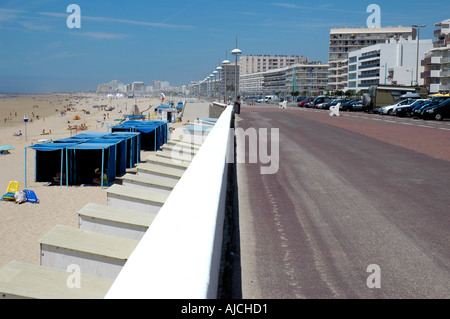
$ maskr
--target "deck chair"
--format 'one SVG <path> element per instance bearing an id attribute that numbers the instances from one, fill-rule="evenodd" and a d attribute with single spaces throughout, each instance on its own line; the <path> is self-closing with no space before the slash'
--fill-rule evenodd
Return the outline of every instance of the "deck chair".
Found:
<path id="1" fill-rule="evenodd" d="M 15 181 L 10 181 L 7 188 L 6 192 L 7 193 L 3 195 L 1 199 L 3 201 L 8 200 L 15 201 L 15 197 L 14 196 L 17 191 L 19 191 L 19 182 Z"/>
<path id="2" fill-rule="evenodd" d="M 37 203 L 39 203 L 39 200 L 36 195 L 34 191 L 26 189 L 24 189 L 24 191 L 26 195 L 26 202 Z"/>

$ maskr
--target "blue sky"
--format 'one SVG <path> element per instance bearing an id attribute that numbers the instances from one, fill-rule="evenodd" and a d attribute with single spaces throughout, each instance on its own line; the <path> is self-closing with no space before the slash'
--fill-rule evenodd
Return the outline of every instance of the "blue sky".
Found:
<path id="1" fill-rule="evenodd" d="M 258 0 L 185 0 L 159 1 L 147 0 L 111 1 L 101 0 L 36 0 L 32 1 L 16 0 L 0 0 L 0 92 L 39 93 L 96 90 L 98 84 L 108 82 L 115 79 L 127 83 L 134 81 L 143 81 L 148 85 L 153 80 L 169 81 L 171 85 L 182 85 L 194 80 L 201 80 L 212 72 L 219 63 L 227 57 L 232 61 L 231 50 L 235 47 L 236 35 L 243 55 L 256 54 L 277 54 L 307 56 L 309 60 L 327 62 L 328 54 L 329 30 L 336 27 L 365 27 L 368 15 L 366 9 L 369 4 L 378 4 L 381 9 L 381 27 L 415 24 L 426 24 L 427 28 L 421 30 L 421 38 L 432 38 L 435 23 L 450 18 L 450 2 L 439 0 L 420 1 L 412 0 L 369 1 L 357 0 L 345 1 L 327 0 L 323 1 L 275 0 L 270 1 Z M 65 23 L 69 14 L 65 10 L 73 2 L 81 7 L 81 28 L 69 29 Z"/>

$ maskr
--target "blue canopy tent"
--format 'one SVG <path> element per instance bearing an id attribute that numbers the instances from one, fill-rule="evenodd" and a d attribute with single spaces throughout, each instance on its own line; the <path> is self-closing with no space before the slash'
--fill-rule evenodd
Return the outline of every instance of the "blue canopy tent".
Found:
<path id="1" fill-rule="evenodd" d="M 116 162 L 115 160 L 116 142 L 93 143 L 85 142 L 86 143 L 77 144 L 66 148 L 66 156 L 67 178 L 68 184 L 75 185 L 85 184 L 88 185 L 92 185 L 94 176 L 95 169 L 99 168 L 102 176 L 105 174 L 107 175 L 108 184 L 115 180 L 116 176 Z M 101 186 L 104 186 L 103 178 L 101 178 Z"/>
<path id="2" fill-rule="evenodd" d="M 77 142 L 73 143 L 61 143 L 48 142 L 25 147 L 25 187 L 27 187 L 27 170 L 26 172 L 27 165 L 26 161 L 27 157 L 27 149 L 30 148 L 36 150 L 35 163 L 35 176 L 34 180 L 37 182 L 53 182 L 58 173 L 59 173 L 61 177 L 66 170 L 66 155 L 65 151 L 67 148 L 78 144 Z M 63 186 L 63 178 L 60 178 L 60 185 Z"/>
<path id="3" fill-rule="evenodd" d="M 101 137 L 110 134 L 106 132 L 85 132 L 83 133 L 82 133 L 75 135 L 70 138 L 74 139 L 92 139 Z"/>
<path id="4" fill-rule="evenodd" d="M 109 138 L 109 137 L 116 138 L 116 137 L 125 139 L 126 143 L 125 145 L 126 153 L 126 167 L 130 168 L 134 167 L 140 160 L 140 132 L 115 132 L 108 135 L 104 137 Z"/>
<path id="5" fill-rule="evenodd" d="M 126 166 L 127 162 L 126 158 L 127 154 L 126 149 L 126 140 L 118 137 L 112 137 L 108 135 L 103 136 L 103 137 L 87 141 L 84 143 L 105 144 L 114 144 L 114 148 L 115 174 L 117 176 L 123 175 L 126 171 Z"/>
<path id="6" fill-rule="evenodd" d="M 141 145 L 141 150 L 159 150 L 162 145 L 167 142 L 168 134 L 168 128 L 167 121 L 126 121 L 121 124 L 111 127 L 111 132 L 137 132 L 141 133 L 140 143 Z"/>

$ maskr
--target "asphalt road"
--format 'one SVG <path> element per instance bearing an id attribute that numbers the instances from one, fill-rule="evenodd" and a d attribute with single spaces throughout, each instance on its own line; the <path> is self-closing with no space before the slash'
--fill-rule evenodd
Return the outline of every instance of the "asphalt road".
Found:
<path id="1" fill-rule="evenodd" d="M 298 109 L 281 110 L 273 107 L 244 107 L 236 118 L 237 134 L 237 165 L 242 298 L 450 298 L 450 121 L 440 123 L 390 118 L 361 113 L 348 113 L 332 118 L 327 112 Z M 270 154 L 271 137 L 277 137 L 270 129 L 279 128 L 278 170 L 273 174 L 261 174 L 261 167 L 268 167 L 267 158 L 251 163 L 249 138 L 244 145 L 243 135 L 260 128 L 267 128 L 269 133 L 259 132 L 258 141 L 267 142 Z M 274 144 L 272 163 L 275 167 L 276 144 Z"/>

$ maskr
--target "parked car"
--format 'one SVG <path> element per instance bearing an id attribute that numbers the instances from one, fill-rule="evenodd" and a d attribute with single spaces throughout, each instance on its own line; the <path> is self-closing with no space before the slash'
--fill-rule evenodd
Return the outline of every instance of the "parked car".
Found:
<path id="1" fill-rule="evenodd" d="M 306 99 L 308 98 L 304 96 L 302 97 L 297 97 L 297 101 L 296 99 L 297 102 L 301 102 L 305 100 Z"/>
<path id="2" fill-rule="evenodd" d="M 403 106 L 411 104 L 415 101 L 407 99 L 406 99 L 404 100 L 402 100 L 392 105 L 390 105 L 384 106 L 379 108 L 378 113 L 381 115 L 392 115 L 394 107 Z"/>
<path id="3" fill-rule="evenodd" d="M 418 99 L 420 100 L 416 100 L 411 104 L 402 106 L 398 106 L 394 108 L 392 114 L 400 117 L 404 117 L 405 116 L 410 117 L 413 108 L 421 106 L 429 100 L 425 99 Z"/>
<path id="4" fill-rule="evenodd" d="M 425 108 L 421 113 L 421 117 L 424 119 L 433 119 L 438 121 L 442 121 L 445 118 L 450 118 L 450 98 L 449 98 L 438 104 L 430 107 Z"/>
<path id="5" fill-rule="evenodd" d="M 321 108 L 327 110 L 329 110 L 331 106 L 336 105 L 339 103 L 343 103 L 343 102 L 348 100 L 340 99 L 333 99 L 329 101 L 323 104 L 322 104 Z"/>
<path id="6" fill-rule="evenodd" d="M 317 105 L 327 102 L 331 99 L 330 98 L 325 96 L 319 96 L 315 98 L 312 103 L 312 107 L 315 108 L 316 108 Z"/>
<path id="7" fill-rule="evenodd" d="M 355 99 L 351 99 L 353 100 L 348 100 L 345 102 L 341 103 L 340 107 L 340 111 L 351 111 L 352 109 L 353 104 L 354 104 L 361 100 Z"/>
<path id="8" fill-rule="evenodd" d="M 351 111 L 365 111 L 364 106 L 362 100 L 357 100 L 356 102 L 351 105 Z"/>
<path id="9" fill-rule="evenodd" d="M 327 109 L 327 103 L 332 101 L 332 99 L 328 99 L 330 100 L 325 100 L 324 102 L 316 104 L 315 107 L 315 108 L 320 109 Z"/>
<path id="10" fill-rule="evenodd" d="M 411 117 L 416 118 L 420 118 L 422 114 L 422 110 L 427 109 L 425 108 L 431 107 L 437 105 L 446 100 L 450 98 L 450 97 L 442 96 L 438 96 L 440 97 L 434 97 L 425 102 L 422 106 L 415 107 L 413 108 L 411 113 Z"/>
<path id="11" fill-rule="evenodd" d="M 308 98 L 307 98 L 304 100 L 298 103 L 298 106 L 301 107 L 309 107 L 309 103 L 311 103 L 314 99 L 314 97 L 310 97 Z"/>

